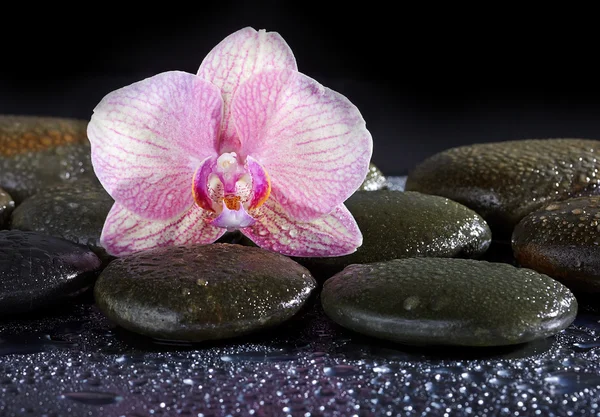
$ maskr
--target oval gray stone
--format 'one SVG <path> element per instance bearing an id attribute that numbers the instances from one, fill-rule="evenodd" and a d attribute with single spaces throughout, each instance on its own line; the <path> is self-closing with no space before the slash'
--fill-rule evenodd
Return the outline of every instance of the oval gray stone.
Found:
<path id="1" fill-rule="evenodd" d="M 228 338 L 245 334 L 282 323 L 298 312 L 316 286 L 315 282 L 309 271 L 289 258 L 279 254 L 252 247 L 221 243 L 206 245 L 193 245 L 165 247 L 139 252 L 112 261 L 100 274 L 94 289 L 97 304 L 107 317 L 125 329 L 159 339 L 198 341 Z"/>
<path id="2" fill-rule="evenodd" d="M 365 179 L 359 188 L 359 190 L 366 191 L 373 191 L 377 190 L 386 189 L 388 185 L 386 178 L 376 165 L 371 162 L 369 166 L 369 170 Z"/>
<path id="3" fill-rule="evenodd" d="M 12 212 L 10 228 L 15 229 L 33 231 L 69 240 L 82 245 L 86 245 L 103 260 L 112 259 L 100 244 L 100 237 L 105 220 L 114 201 L 99 184 L 86 181 L 79 181 L 71 184 L 64 184 L 43 190 L 26 199 Z"/>
<path id="4" fill-rule="evenodd" d="M 600 292 L 600 197 L 580 197 L 550 204 L 530 214 L 521 220 L 514 230 L 512 238 L 512 245 L 515 257 L 519 265 L 544 273 L 560 281 L 576 293 L 589 294 Z"/>
<path id="5" fill-rule="evenodd" d="M 577 312 L 577 301 L 568 288 L 547 276 L 525 268 L 519 268 L 506 264 L 466 259 L 410 258 L 363 265 L 351 265 L 325 282 L 321 295 L 322 306 L 329 317 L 342 326 L 363 334 L 406 344 L 421 345 L 499 346 L 516 344 L 547 337 L 567 328 L 575 319 Z"/>
<path id="6" fill-rule="evenodd" d="M 89 288 L 94 282 L 97 270 L 101 265 L 99 258 L 86 247 L 61 239 L 33 232 L 2 230 L 0 234 L 0 315 L 28 312 L 62 302 L 79 294 Z"/>
<path id="7" fill-rule="evenodd" d="M 447 198 L 414 192 L 406 192 L 382 190 L 378 191 L 357 191 L 344 203 L 354 217 L 363 235 L 363 244 L 353 254 L 337 257 L 315 258 L 293 258 L 310 269 L 318 279 L 328 278 L 350 264 L 362 264 L 411 257 L 459 257 L 476 258 L 484 254 L 491 242 L 491 232 L 485 221 L 474 211 Z"/>
<path id="8" fill-rule="evenodd" d="M 12 198 L 7 192 L 0 188 L 0 229 L 4 228 L 9 218 L 11 213 L 15 206 L 15 202 Z"/>
<path id="9" fill-rule="evenodd" d="M 72 182 L 82 178 L 97 181 L 90 159 L 90 145 L 86 133 L 87 121 L 83 120 L 62 118 L 0 115 L 0 187 L 5 189 L 18 204 L 26 198 L 47 187 L 66 182 Z"/>
<path id="10" fill-rule="evenodd" d="M 527 214 L 551 202 L 570 198 L 600 194 L 598 171 L 600 164 L 597 154 L 600 149 L 600 141 L 579 139 L 540 139 L 478 144 L 449 149 L 432 156 L 421 163 L 409 174 L 405 189 L 447 197 L 471 208 L 480 214 L 488 222 L 496 240 L 509 240 L 514 227 Z"/>

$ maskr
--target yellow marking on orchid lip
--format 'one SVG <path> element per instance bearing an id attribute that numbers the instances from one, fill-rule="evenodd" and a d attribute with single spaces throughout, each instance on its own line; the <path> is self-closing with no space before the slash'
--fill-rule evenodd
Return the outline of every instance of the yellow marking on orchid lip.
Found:
<path id="1" fill-rule="evenodd" d="M 255 203 L 252 208 L 253 209 L 259 208 L 269 197 L 271 192 L 271 186 L 270 177 L 267 171 L 263 168 L 264 173 L 267 184 L 267 188 L 262 198 Z"/>
<path id="2" fill-rule="evenodd" d="M 222 199 L 228 209 L 231 210 L 239 210 L 241 205 L 241 197 L 237 196 L 238 195 L 235 195 L 231 196 L 226 196 Z"/>

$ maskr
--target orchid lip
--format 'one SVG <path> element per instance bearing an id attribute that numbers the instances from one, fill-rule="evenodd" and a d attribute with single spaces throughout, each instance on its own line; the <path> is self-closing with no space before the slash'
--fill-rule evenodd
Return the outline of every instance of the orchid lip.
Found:
<path id="1" fill-rule="evenodd" d="M 255 223 L 255 219 L 246 212 L 243 205 L 239 204 L 237 210 L 231 210 L 228 206 L 224 199 L 223 204 L 223 211 L 210 223 L 214 226 L 227 229 L 230 232 L 243 228 L 251 226 Z"/>

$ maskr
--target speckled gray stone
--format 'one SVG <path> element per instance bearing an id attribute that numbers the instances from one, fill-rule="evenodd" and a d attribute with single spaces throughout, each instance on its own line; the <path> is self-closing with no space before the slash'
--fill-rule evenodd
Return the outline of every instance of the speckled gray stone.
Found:
<path id="1" fill-rule="evenodd" d="M 12 198 L 7 192 L 0 188 L 0 229 L 4 228 L 8 219 L 9 219 L 11 213 L 15 206 L 15 202 Z"/>
<path id="2" fill-rule="evenodd" d="M 514 230 L 512 240 L 512 246 L 516 260 L 520 265 L 534 269 L 556 278 L 578 293 L 600 293 L 600 197 L 580 197 L 550 204 L 530 214 L 521 220 Z"/>
<path id="3" fill-rule="evenodd" d="M 101 264 L 99 258 L 86 247 L 61 239 L 33 232 L 2 230 L 0 234 L 0 315 L 6 315 L 27 312 L 63 302 L 84 291 L 92 285 L 96 277 L 96 272 Z"/>
<path id="4" fill-rule="evenodd" d="M 567 287 L 547 276 L 525 268 L 519 268 L 506 264 L 466 259 L 410 258 L 363 265 L 351 265 L 325 282 L 321 295 L 321 300 L 325 313 L 340 325 L 367 335 L 407 344 L 424 345 L 502 346 L 522 343 L 550 336 L 568 327 L 576 317 L 578 305 L 574 296 Z"/>
<path id="5" fill-rule="evenodd" d="M 481 256 L 489 247 L 491 240 L 491 232 L 485 221 L 476 213 L 470 209 L 446 198 L 414 192 L 381 190 L 377 191 L 358 191 L 344 203 L 353 215 L 363 235 L 363 244 L 352 254 L 338 257 L 320 258 L 295 258 L 299 262 L 309 268 L 314 276 L 320 279 L 328 278 L 348 265 L 355 263 L 361 264 L 410 257 L 461 257 L 476 258 Z"/>
<path id="6" fill-rule="evenodd" d="M 10 227 L 14 229 L 34 231 L 45 234 L 62 238 L 88 247 L 104 260 L 112 259 L 100 244 L 100 237 L 104 222 L 114 201 L 99 184 L 86 181 L 79 181 L 75 183 L 61 185 L 42 190 L 22 202 L 12 213 Z"/>
<path id="7" fill-rule="evenodd" d="M 97 181 L 90 161 L 90 145 L 86 134 L 87 120 L 46 117 L 0 115 L 0 187 L 5 189 L 18 204 L 26 198 L 47 187 L 65 182 L 72 182 L 82 178 Z"/>
<path id="8" fill-rule="evenodd" d="M 373 191 L 377 190 L 386 189 L 388 185 L 386 178 L 376 165 L 371 162 L 369 166 L 369 170 L 367 175 L 361 186 L 360 185 L 359 190 L 368 191 Z"/>
<path id="9" fill-rule="evenodd" d="M 317 284 L 308 270 L 285 256 L 258 248 L 220 243 L 206 245 L 170 246 L 136 253 L 113 261 L 100 274 L 94 290 L 97 305 L 109 319 L 128 330 L 156 338 L 195 341 L 228 338 L 245 334 L 282 323 L 298 312 Z"/>
<path id="10" fill-rule="evenodd" d="M 448 197 L 475 210 L 488 222 L 496 240 L 509 240 L 515 225 L 526 215 L 550 202 L 570 198 L 600 194 L 598 170 L 600 165 L 597 155 L 600 149 L 600 141 L 579 139 L 540 139 L 478 144 L 454 148 L 435 154 L 418 165 L 408 176 L 405 189 Z"/>

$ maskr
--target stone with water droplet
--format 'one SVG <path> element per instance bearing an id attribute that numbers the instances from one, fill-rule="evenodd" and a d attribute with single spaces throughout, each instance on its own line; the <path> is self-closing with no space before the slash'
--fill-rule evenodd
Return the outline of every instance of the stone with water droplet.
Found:
<path id="1" fill-rule="evenodd" d="M 12 213 L 10 227 L 14 229 L 33 231 L 65 239 L 82 245 L 86 245 L 102 259 L 106 261 L 113 259 L 106 252 L 100 243 L 100 237 L 104 222 L 114 201 L 99 184 L 87 181 L 80 181 L 72 184 L 63 184 L 45 189 L 24 200 Z"/>
<path id="2" fill-rule="evenodd" d="M 559 280 L 577 293 L 591 293 L 596 294 L 600 292 L 600 238 L 598 218 L 600 211 L 600 196 L 598 197 L 582 197 L 553 203 L 551 208 L 545 207 L 530 214 L 521 220 L 514 230 L 512 238 L 512 244 L 516 260 L 523 266 L 539 271 Z"/>
<path id="3" fill-rule="evenodd" d="M 86 247 L 61 239 L 33 232 L 2 230 L 0 234 L 0 315 L 23 313 L 63 302 L 86 290 L 94 283 L 95 273 L 101 265 L 99 258 Z"/>
<path id="4" fill-rule="evenodd" d="M 351 265 L 325 282 L 321 295 L 322 306 L 326 314 L 340 325 L 360 333 L 407 344 L 427 345 L 497 346 L 518 344 L 550 336 L 566 328 L 575 318 L 577 311 L 577 301 L 568 288 L 547 276 L 525 268 L 517 268 L 512 265 L 467 259 L 421 258 L 408 258 L 364 265 Z"/>
<path id="5" fill-rule="evenodd" d="M 258 248 L 224 244 L 173 246 L 144 251 L 114 260 L 101 272 L 95 287 L 95 297 L 98 307 L 115 323 L 131 331 L 160 339 L 195 341 L 230 338 L 280 324 L 298 312 L 317 284 L 307 269 L 285 256 Z"/>
<path id="6" fill-rule="evenodd" d="M 448 149 L 432 156 L 421 163 L 409 174 L 405 189 L 448 197 L 473 209 L 489 223 L 496 240 L 509 240 L 514 227 L 525 215 L 554 201 L 574 197 L 600 194 L 599 179 L 596 174 L 600 168 L 600 160 L 595 157 L 600 147 L 600 141 L 579 139 L 543 139 L 510 141 L 470 145 Z"/>
<path id="7" fill-rule="evenodd" d="M 90 145 L 86 134 L 87 120 L 47 117 L 0 115 L 0 187 L 5 189 L 18 204 L 26 198 L 47 187 L 66 182 L 73 182 L 83 178 L 97 182 L 91 162 L 90 153 Z"/>
<path id="8" fill-rule="evenodd" d="M 15 206 L 15 202 L 9 194 L 0 187 L 0 229 L 4 228 L 5 224 L 9 218 L 10 215 Z"/>
<path id="9" fill-rule="evenodd" d="M 406 192 L 382 190 L 378 191 L 360 191 L 353 194 L 345 203 L 356 220 L 363 235 L 363 244 L 352 254 L 340 257 L 320 258 L 296 258 L 299 262 L 308 267 L 316 278 L 328 278 L 350 264 L 361 264 L 410 257 L 478 257 L 485 253 L 491 242 L 491 232 L 485 221 L 476 213 L 470 209 L 446 198 L 414 192 Z"/>

